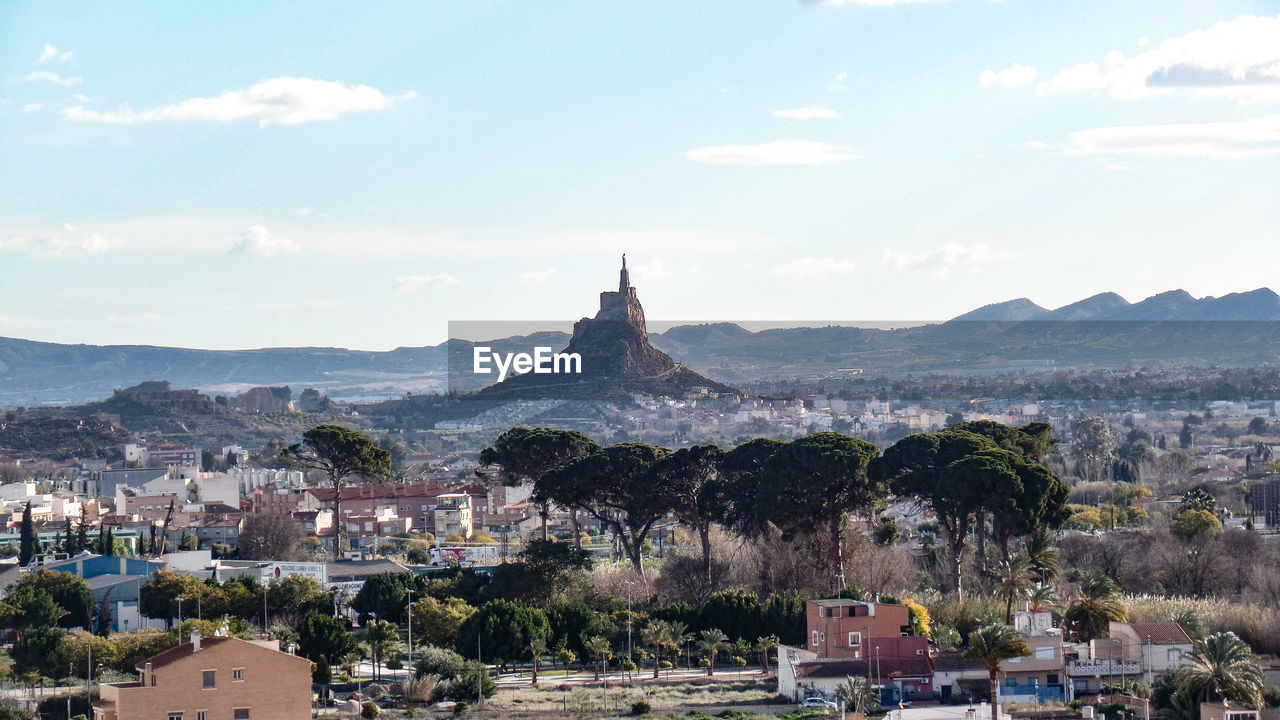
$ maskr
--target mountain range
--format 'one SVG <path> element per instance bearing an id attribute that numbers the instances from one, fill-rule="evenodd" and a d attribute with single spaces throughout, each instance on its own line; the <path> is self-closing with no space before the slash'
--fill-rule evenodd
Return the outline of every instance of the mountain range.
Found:
<path id="1" fill-rule="evenodd" d="M 1198 299 L 1179 289 L 1131 304 L 1115 293 L 1104 293 L 1050 311 L 1024 298 L 978 308 L 946 322 L 887 330 L 834 325 L 752 331 L 731 323 L 684 325 L 648 335 L 653 347 L 692 370 L 735 388 L 762 382 L 802 382 L 859 372 L 899 377 L 921 372 L 984 373 L 1079 367 L 1191 366 L 1273 363 L 1280 360 L 1280 296 L 1267 288 Z M 380 352 L 314 347 L 221 351 L 134 345 L 66 345 L 0 337 L 0 407 L 47 404 L 75 404 L 110 396 L 113 390 L 152 380 L 167 380 L 174 386 L 230 395 L 258 386 L 314 387 L 337 399 L 376 400 L 447 390 L 450 357 L 469 352 L 470 343 L 459 341 Z M 534 344 L 564 349 L 572 337 L 560 331 L 486 341 L 497 352 L 525 350 Z"/>

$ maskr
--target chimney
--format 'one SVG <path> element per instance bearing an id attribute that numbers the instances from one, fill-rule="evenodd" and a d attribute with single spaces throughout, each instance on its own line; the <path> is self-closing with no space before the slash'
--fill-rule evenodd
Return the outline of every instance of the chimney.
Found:
<path id="1" fill-rule="evenodd" d="M 144 687 L 149 684 L 154 685 L 154 680 L 152 677 L 152 664 L 149 662 L 145 662 L 141 682 Z"/>
<path id="2" fill-rule="evenodd" d="M 190 641 L 193 647 L 192 653 L 198 653 L 201 649 L 201 642 L 202 636 L 198 628 L 192 628 L 190 632 Z"/>

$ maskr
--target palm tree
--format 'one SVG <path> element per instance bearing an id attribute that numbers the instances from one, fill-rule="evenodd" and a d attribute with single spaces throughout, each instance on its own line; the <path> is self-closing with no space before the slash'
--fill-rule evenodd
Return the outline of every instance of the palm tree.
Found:
<path id="1" fill-rule="evenodd" d="M 1264 683 L 1263 674 L 1257 658 L 1252 652 L 1250 647 L 1233 632 L 1218 632 L 1194 642 L 1191 657 L 1191 665 L 1184 687 L 1189 692 L 1202 694 L 1209 700 L 1233 700 L 1248 703 L 1258 708 L 1262 708 Z"/>
<path id="2" fill-rule="evenodd" d="M 541 655 L 545 654 L 548 649 L 545 639 L 540 637 L 535 637 L 530 642 L 530 647 L 532 658 L 532 674 L 531 685 L 536 685 L 538 681 L 538 666 Z"/>
<path id="3" fill-rule="evenodd" d="M 997 677 L 1001 671 L 1000 664 L 1003 660 L 1031 655 L 1031 651 L 1026 642 L 1018 632 L 1006 625 L 992 624 L 983 627 L 971 634 L 968 649 L 964 652 L 965 657 L 983 661 L 989 673 L 991 702 L 991 720 L 998 720 L 998 688 Z"/>
<path id="4" fill-rule="evenodd" d="M 593 654 L 595 658 L 595 680 L 599 681 L 601 677 L 601 669 L 605 660 L 612 657 L 612 645 L 607 639 L 601 636 L 593 636 L 584 643 L 584 649 Z"/>
<path id="5" fill-rule="evenodd" d="M 699 644 L 703 654 L 709 661 L 707 676 L 714 676 L 714 666 L 717 655 L 729 647 L 728 637 L 721 630 L 712 628 L 701 632 L 701 640 Z"/>
<path id="6" fill-rule="evenodd" d="M 685 648 L 688 657 L 688 644 L 694 639 L 692 634 L 688 632 L 688 625 L 680 621 L 671 621 L 669 625 L 671 645 L 672 649 Z M 678 651 L 675 659 L 678 660 Z"/>
<path id="7" fill-rule="evenodd" d="M 669 624 L 660 620 L 651 620 L 641 631 L 641 639 L 644 644 L 654 649 L 654 671 L 653 678 L 658 680 L 663 647 L 672 644 L 671 629 Z"/>
<path id="8" fill-rule="evenodd" d="M 770 654 L 777 649 L 780 643 L 780 638 L 774 635 L 758 637 L 753 648 L 761 654 L 762 668 L 762 675 L 768 675 L 768 665 Z"/>
<path id="9" fill-rule="evenodd" d="M 1023 549 L 1027 558 L 1037 577 L 1041 583 L 1049 583 L 1058 577 L 1060 568 L 1058 551 L 1053 547 L 1053 535 L 1043 528 L 1027 538 Z"/>
<path id="10" fill-rule="evenodd" d="M 866 713 L 873 705 L 878 703 L 875 693 L 866 678 L 860 676 L 856 677 L 850 676 L 836 687 L 835 696 L 845 702 L 846 706 L 856 713 Z"/>
<path id="11" fill-rule="evenodd" d="M 1080 597 L 1071 603 L 1064 616 L 1064 620 L 1078 642 L 1083 642 L 1094 638 L 1107 637 L 1109 633 L 1109 622 L 1114 621 L 1122 622 L 1127 620 L 1128 612 L 1116 582 L 1107 575 L 1097 575 L 1084 586 Z"/>
<path id="12" fill-rule="evenodd" d="M 1029 596 L 1034 588 L 1034 570 L 1026 556 L 1019 554 L 1001 562 L 999 572 L 1000 581 L 997 587 L 997 596 L 1006 601 L 1005 624 L 1012 623 L 1012 615 L 1014 602 Z"/>
<path id="13" fill-rule="evenodd" d="M 1055 588 L 1051 585 L 1037 584 L 1027 598 L 1027 609 L 1034 612 L 1060 612 L 1061 600 Z"/>
<path id="14" fill-rule="evenodd" d="M 394 625 L 386 621 L 375 621 L 367 626 L 364 639 L 374 664 L 374 680 L 380 679 L 380 665 L 388 653 L 393 652 L 398 644 L 398 634 Z"/>

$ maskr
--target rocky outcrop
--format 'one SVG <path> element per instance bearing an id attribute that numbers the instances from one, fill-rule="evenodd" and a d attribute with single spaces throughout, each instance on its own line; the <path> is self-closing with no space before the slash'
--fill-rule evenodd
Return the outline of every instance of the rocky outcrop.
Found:
<path id="1" fill-rule="evenodd" d="M 638 394 L 656 396 L 682 396 L 692 392 L 733 393 L 735 389 L 694 372 L 650 344 L 643 309 L 634 287 L 630 283 L 624 255 L 617 291 L 605 291 L 600 294 L 600 308 L 594 317 L 585 317 L 575 323 L 572 339 L 562 353 L 579 355 L 581 359 L 581 374 L 526 374 L 513 377 L 479 391 L 476 396 L 497 399 L 563 398 L 568 399 L 622 399 Z"/>

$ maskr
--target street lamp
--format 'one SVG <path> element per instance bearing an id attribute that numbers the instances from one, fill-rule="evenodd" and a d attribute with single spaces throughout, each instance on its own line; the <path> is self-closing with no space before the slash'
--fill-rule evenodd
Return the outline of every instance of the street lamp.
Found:
<path id="1" fill-rule="evenodd" d="M 407 592 L 408 596 L 407 612 L 408 630 L 408 665 L 412 669 L 412 656 L 413 652 L 412 631 L 412 596 L 414 591 L 411 587 Z"/>
<path id="2" fill-rule="evenodd" d="M 632 603 L 631 588 L 634 583 L 631 581 L 623 581 L 627 588 L 628 613 L 627 630 L 628 634 L 627 647 L 627 659 L 632 660 Z"/>

